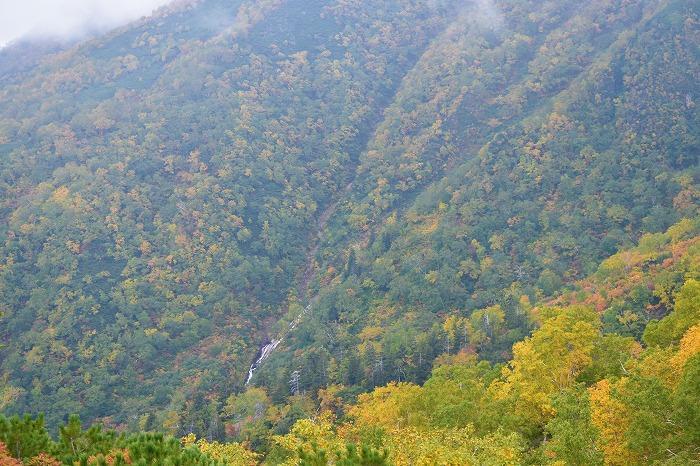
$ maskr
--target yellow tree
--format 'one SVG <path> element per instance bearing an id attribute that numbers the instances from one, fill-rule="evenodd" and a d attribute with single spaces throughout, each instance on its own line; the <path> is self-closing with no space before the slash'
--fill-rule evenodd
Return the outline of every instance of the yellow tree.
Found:
<path id="1" fill-rule="evenodd" d="M 181 439 L 181 442 L 185 447 L 193 445 L 197 447 L 201 452 L 206 454 L 213 459 L 224 463 L 230 466 L 249 466 L 258 464 L 258 455 L 249 450 L 239 443 L 233 442 L 229 443 L 209 442 L 204 439 L 197 440 L 195 434 L 189 434 Z"/>
<path id="2" fill-rule="evenodd" d="M 401 466 L 464 465 L 511 465 L 522 464 L 521 454 L 523 449 L 522 440 L 515 434 L 506 434 L 498 432 L 482 437 L 476 436 L 472 427 L 468 426 L 464 428 L 442 428 L 420 429 L 410 427 L 392 430 L 388 433 L 385 444 L 389 451 L 391 464 Z"/>
<path id="3" fill-rule="evenodd" d="M 616 399 L 612 396 L 613 386 L 606 378 L 589 388 L 591 411 L 591 422 L 599 430 L 599 448 L 603 451 L 606 465 L 626 465 L 635 463 L 635 457 L 626 446 L 625 435 L 629 426 L 629 416 L 628 409 L 622 401 Z M 623 379 L 617 384 L 624 385 L 627 379 Z"/>
<path id="4" fill-rule="evenodd" d="M 700 322 L 687 330 L 687 331 L 681 340 L 678 351 L 670 360 L 674 376 L 674 386 L 681 377 L 686 364 L 689 359 L 698 353 L 700 353 Z"/>
<path id="5" fill-rule="evenodd" d="M 506 401 L 513 406 L 515 415 L 519 422 L 541 428 L 555 413 L 551 403 L 551 394 L 569 387 L 575 382 L 577 377 L 592 361 L 591 354 L 599 334 L 599 318 L 591 309 L 577 306 L 567 308 L 542 310 L 542 314 L 551 316 L 544 321 L 541 328 L 535 331 L 531 336 L 513 346 L 513 359 L 503 371 L 503 378 L 493 383 L 490 388 L 496 399 Z"/>
<path id="6" fill-rule="evenodd" d="M 273 436 L 273 442 L 292 455 L 300 450 L 308 454 L 312 453 L 315 450 L 322 450 L 328 453 L 331 458 L 336 454 L 344 452 L 346 448 L 346 442 L 337 434 L 331 421 L 332 416 L 327 413 L 313 419 L 302 419 L 296 422 L 292 427 L 289 434 L 282 436 Z M 298 460 L 295 456 L 283 464 L 288 465 L 296 465 Z"/>
<path id="7" fill-rule="evenodd" d="M 490 341 L 500 333 L 505 321 L 505 314 L 503 310 L 498 304 L 487 308 L 475 311 L 466 323 L 466 328 L 471 345 L 479 346 Z"/>
<path id="8" fill-rule="evenodd" d="M 374 426 L 389 429 L 411 425 L 419 425 L 426 419 L 418 408 L 423 389 L 416 385 L 409 383 L 392 383 L 386 386 L 376 388 L 373 392 L 359 395 L 357 404 L 349 409 L 348 414 L 355 419 L 357 426 Z"/>

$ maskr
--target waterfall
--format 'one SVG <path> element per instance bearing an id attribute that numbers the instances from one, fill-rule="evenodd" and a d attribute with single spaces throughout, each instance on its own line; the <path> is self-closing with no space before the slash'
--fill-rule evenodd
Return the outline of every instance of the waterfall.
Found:
<path id="1" fill-rule="evenodd" d="M 246 386 L 249 385 L 254 373 L 269 357 L 284 339 L 284 335 L 280 334 L 278 338 L 272 340 L 268 343 L 261 347 L 259 353 L 260 355 L 257 360 L 251 364 L 245 384 Z M 308 304 L 303 310 L 288 326 L 286 333 L 294 330 L 300 323 L 303 318 L 309 311 L 312 304 Z"/>
<path id="2" fill-rule="evenodd" d="M 251 380 L 256 369 L 260 367 L 262 364 L 270 355 L 274 350 L 282 341 L 281 339 L 273 339 L 271 342 L 263 346 L 260 350 L 260 355 L 258 359 L 250 366 L 247 379 L 246 380 L 245 385 L 248 385 Z"/>

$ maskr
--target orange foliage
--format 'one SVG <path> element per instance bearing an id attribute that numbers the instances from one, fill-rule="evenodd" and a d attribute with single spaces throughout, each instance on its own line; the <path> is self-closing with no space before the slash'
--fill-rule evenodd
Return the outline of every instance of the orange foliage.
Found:
<path id="1" fill-rule="evenodd" d="M 45 453 L 42 453 L 28 460 L 25 464 L 25 466 L 61 466 L 61 462 L 53 457 Z"/>
<path id="2" fill-rule="evenodd" d="M 22 463 L 18 460 L 10 456 L 9 452 L 6 445 L 0 441 L 0 465 L 5 466 L 22 466 Z"/>

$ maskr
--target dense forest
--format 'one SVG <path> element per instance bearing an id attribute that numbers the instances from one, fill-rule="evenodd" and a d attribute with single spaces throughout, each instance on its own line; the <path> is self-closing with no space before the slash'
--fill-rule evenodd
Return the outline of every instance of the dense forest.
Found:
<path id="1" fill-rule="evenodd" d="M 700 464 L 700 172 L 700 3 L 684 0 L 178 0 L 136 22 L 74 45 L 18 43 L 0 51 L 0 465 L 104 464 L 423 464 Z"/>
<path id="2" fill-rule="evenodd" d="M 468 320 L 448 316 L 443 325 L 447 343 L 459 348 L 454 353 L 444 352 L 434 361 L 431 373 L 422 385 L 396 380 L 350 399 L 345 385 L 331 385 L 318 391 L 317 402 L 302 394 L 293 395 L 284 407 L 275 404 L 265 388 L 251 387 L 227 400 L 224 410 L 236 424 L 226 435 L 239 441 L 226 443 L 189 434 L 179 439 L 160 433 L 119 433 L 96 425 L 84 430 L 77 416 L 71 416 L 53 440 L 41 417 L 0 417 L 0 459 L 14 465 L 105 464 L 219 464 L 248 465 L 252 464 L 353 465 L 571 464 L 575 465 L 692 464 L 700 458 L 700 220 L 683 219 L 664 233 L 643 235 L 638 246 L 604 260 L 593 275 L 576 283 L 571 291 L 532 305 L 523 297 L 520 311 L 536 330 L 512 347 L 512 358 L 502 365 L 480 359 L 474 346 L 460 344 L 462 330 L 466 340 L 487 343 L 504 335 L 503 312 L 498 306 L 474 313 Z M 656 314 L 667 309 L 666 315 L 649 323 L 639 339 L 627 335 L 639 326 L 634 311 Z M 599 309 L 626 309 L 623 320 Z M 299 418 L 289 426 L 290 413 L 297 411 Z"/>

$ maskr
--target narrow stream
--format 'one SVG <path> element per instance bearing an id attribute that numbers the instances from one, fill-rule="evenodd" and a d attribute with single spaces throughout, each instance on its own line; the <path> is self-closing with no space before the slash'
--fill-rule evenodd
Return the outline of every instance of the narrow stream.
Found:
<path id="1" fill-rule="evenodd" d="M 248 385 L 251 380 L 256 369 L 260 367 L 262 364 L 282 341 L 281 339 L 273 339 L 271 342 L 263 346 L 260 351 L 260 355 L 258 359 L 250 366 L 247 379 L 246 380 L 245 385 Z"/>
<path id="2" fill-rule="evenodd" d="M 247 386 L 251 381 L 255 371 L 266 361 L 283 340 L 285 335 L 297 328 L 297 327 L 303 318 L 309 311 L 312 304 L 308 304 L 303 310 L 288 326 L 287 331 L 281 332 L 278 338 L 272 340 L 260 348 L 259 355 L 260 355 L 257 360 L 251 364 L 245 384 Z"/>

